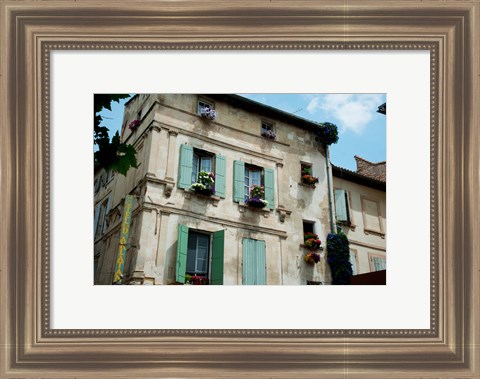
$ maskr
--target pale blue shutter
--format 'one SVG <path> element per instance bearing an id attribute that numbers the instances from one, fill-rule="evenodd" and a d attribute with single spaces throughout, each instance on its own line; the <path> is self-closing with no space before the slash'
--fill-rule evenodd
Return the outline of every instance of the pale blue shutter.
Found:
<path id="1" fill-rule="evenodd" d="M 216 158 L 215 165 L 215 194 L 221 198 L 225 198 L 225 187 L 226 179 L 225 181 L 226 169 L 226 161 L 224 156 L 217 154 L 215 160 Z"/>
<path id="2" fill-rule="evenodd" d="M 224 246 L 225 234 L 224 229 L 213 233 L 212 253 L 211 274 L 211 285 L 223 285 L 224 261 Z"/>
<path id="3" fill-rule="evenodd" d="M 176 281 L 181 283 L 185 283 L 185 278 L 187 262 L 188 246 L 188 232 L 189 228 L 185 225 L 179 224 L 178 227 L 177 251 L 176 272 Z"/>
<path id="4" fill-rule="evenodd" d="M 264 168 L 265 190 L 265 198 L 268 202 L 268 208 L 273 209 L 274 209 L 274 173 L 273 169 Z"/>
<path id="5" fill-rule="evenodd" d="M 245 194 L 244 195 L 245 175 L 245 166 L 244 162 L 240 161 L 234 161 L 234 180 L 233 197 L 235 202 L 243 202 Z"/>
<path id="6" fill-rule="evenodd" d="M 247 285 L 255 285 L 255 277 L 256 273 L 255 264 L 255 241 L 250 239 L 243 239 L 243 275 L 242 284 Z"/>
<path id="7" fill-rule="evenodd" d="M 337 221 L 344 221 L 342 222 L 348 221 L 347 212 L 347 208 L 345 192 L 344 190 L 335 190 L 335 203 L 336 217 Z"/>
<path id="8" fill-rule="evenodd" d="M 372 257 L 373 265 L 374 267 L 374 271 L 386 270 L 386 260 L 385 258 L 377 257 Z"/>
<path id="9" fill-rule="evenodd" d="M 255 241 L 256 249 L 255 247 L 256 265 L 256 283 L 254 284 L 261 285 L 266 285 L 266 246 L 265 241 Z"/>
<path id="10" fill-rule="evenodd" d="M 180 147 L 179 172 L 178 181 L 177 186 L 184 189 L 190 187 L 192 178 L 193 147 L 183 144 Z"/>
<path id="11" fill-rule="evenodd" d="M 242 283 L 245 285 L 266 285 L 266 250 L 265 241 L 260 241 L 249 239 L 243 239 L 243 279 Z"/>

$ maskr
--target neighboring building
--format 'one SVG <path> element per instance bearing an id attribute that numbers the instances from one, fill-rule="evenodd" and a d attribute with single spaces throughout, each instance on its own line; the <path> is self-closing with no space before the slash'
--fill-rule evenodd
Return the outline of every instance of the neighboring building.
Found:
<path id="1" fill-rule="evenodd" d="M 333 183 L 335 195 L 335 208 L 337 225 L 341 227 L 348 238 L 350 243 L 350 260 L 352 264 L 353 276 L 386 269 L 386 162 L 373 163 L 359 157 L 355 156 L 357 163 L 357 172 L 333 166 Z"/>
<path id="2" fill-rule="evenodd" d="M 95 173 L 95 284 L 113 284 L 119 246 L 126 249 L 122 284 L 176 284 L 185 282 L 185 278 L 194 275 L 207 278 L 210 284 L 240 285 L 245 284 L 292 285 L 307 284 L 331 284 L 331 277 L 324 250 L 320 250 L 321 261 L 311 266 L 303 259 L 308 250 L 304 245 L 303 232 L 316 232 L 325 247 L 327 234 L 331 232 L 327 173 L 332 174 L 327 164 L 325 147 L 315 138 L 317 124 L 271 107 L 234 95 L 167 95 L 139 94 L 126 102 L 121 141 L 135 145 L 139 167 L 129 170 L 126 176 L 108 174 L 103 169 Z M 201 171 L 215 173 L 215 193 L 211 196 L 198 194 L 190 189 Z M 263 185 L 268 206 L 260 210 L 246 204 L 251 185 Z M 122 220 L 126 195 L 134 195 L 130 226 L 124 231 Z M 308 170 L 319 181 L 312 186 L 301 183 L 302 170 Z M 127 232 L 128 238 L 120 242 L 122 232 Z M 139 120 L 138 126 L 128 127 L 133 120 Z M 217 113 L 204 112 L 207 108 Z"/>

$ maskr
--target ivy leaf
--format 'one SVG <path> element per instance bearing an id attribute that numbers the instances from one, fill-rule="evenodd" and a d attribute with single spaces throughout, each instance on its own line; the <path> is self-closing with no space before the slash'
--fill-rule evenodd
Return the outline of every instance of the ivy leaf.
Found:
<path id="1" fill-rule="evenodd" d="M 138 168 L 136 157 L 136 151 L 133 145 L 123 143 L 118 146 L 117 158 L 112 165 L 112 169 L 125 176 L 130 167 Z"/>

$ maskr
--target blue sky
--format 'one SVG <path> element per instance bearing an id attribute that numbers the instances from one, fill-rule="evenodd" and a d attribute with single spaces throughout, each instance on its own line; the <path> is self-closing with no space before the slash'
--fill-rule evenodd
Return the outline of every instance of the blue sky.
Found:
<path id="1" fill-rule="evenodd" d="M 331 146 L 330 151 L 332 164 L 356 171 L 355 154 L 372 162 L 386 161 L 386 116 L 376 112 L 379 106 L 386 102 L 386 94 L 240 94 L 250 99 L 285 111 L 315 122 L 330 122 L 336 124 L 339 129 L 339 142 Z M 118 103 L 112 103 L 112 112 L 105 110 L 101 113 L 104 119 L 103 125 L 110 129 L 110 135 L 114 134 L 121 126 L 123 118 L 123 107 L 128 98 Z"/>

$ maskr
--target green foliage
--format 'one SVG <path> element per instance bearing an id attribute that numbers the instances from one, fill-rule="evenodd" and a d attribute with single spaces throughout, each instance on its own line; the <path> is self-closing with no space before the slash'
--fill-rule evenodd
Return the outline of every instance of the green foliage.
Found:
<path id="1" fill-rule="evenodd" d="M 350 280 L 352 275 L 352 267 L 350 261 L 349 241 L 346 235 L 339 228 L 338 233 L 335 233 L 328 234 L 327 239 L 327 250 L 328 252 L 327 261 L 331 269 L 332 277 L 332 285 L 345 285 L 350 284 Z"/>
<path id="2" fill-rule="evenodd" d="M 107 170 L 112 169 L 125 176 L 130 167 L 137 168 L 136 152 L 133 145 L 121 143 L 118 132 L 114 135 L 111 141 L 108 134 L 109 129 L 101 125 L 103 119 L 98 113 L 104 109 L 111 110 L 111 101 L 119 102 L 119 100 L 130 97 L 128 94 L 94 94 L 94 143 L 100 148 L 94 153 L 95 167 L 101 167 Z"/>
<path id="3" fill-rule="evenodd" d="M 337 143 L 339 139 L 338 132 L 338 127 L 334 124 L 327 122 L 322 122 L 324 123 L 319 123 L 319 125 L 316 133 L 319 138 L 321 142 L 326 143 L 324 144 L 329 145 Z"/>

